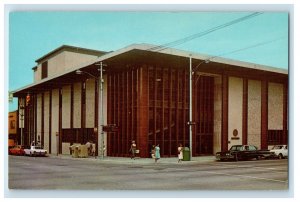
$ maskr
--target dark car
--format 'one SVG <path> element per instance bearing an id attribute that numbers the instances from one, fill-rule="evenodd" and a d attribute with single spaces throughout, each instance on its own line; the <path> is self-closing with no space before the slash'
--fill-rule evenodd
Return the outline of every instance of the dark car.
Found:
<path id="1" fill-rule="evenodd" d="M 274 152 L 270 152 L 269 150 L 258 150 L 256 146 L 252 145 L 233 145 L 230 149 L 230 150 L 223 152 L 217 152 L 216 155 L 216 159 L 221 161 L 226 160 L 234 160 L 238 161 L 239 160 L 243 160 L 254 159 L 254 158 L 258 160 L 262 158 L 270 158 L 274 157 Z"/>

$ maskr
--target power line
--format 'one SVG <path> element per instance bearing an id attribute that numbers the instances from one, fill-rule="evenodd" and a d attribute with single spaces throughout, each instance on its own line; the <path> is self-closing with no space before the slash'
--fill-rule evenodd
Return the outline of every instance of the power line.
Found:
<path id="1" fill-rule="evenodd" d="M 256 12 L 249 15 L 236 19 L 218 26 L 212 28 L 202 32 L 195 34 L 192 35 L 178 40 L 161 45 L 157 46 L 148 49 L 146 50 L 154 51 L 158 52 L 166 49 L 172 47 L 185 43 L 196 38 L 197 38 L 201 37 L 218 30 L 232 25 L 249 19 L 257 16 L 263 14 L 262 12 Z"/>
<path id="2" fill-rule="evenodd" d="M 219 55 L 210 57 L 204 60 L 197 65 L 193 70 L 193 72 L 196 71 L 196 70 L 201 64 L 210 62 L 211 59 L 212 61 L 212 59 L 226 55 L 228 55 L 239 52 L 247 50 L 253 48 L 264 45 L 275 42 L 287 37 L 281 36 L 283 37 L 279 37 L 272 40 L 262 42 L 249 46 L 242 48 L 232 51 L 220 54 Z"/>
<path id="3" fill-rule="evenodd" d="M 284 38 L 287 38 L 283 36 L 272 40 L 271 40 L 263 42 L 250 46 L 243 48 L 233 51 L 218 55 L 219 56 L 214 56 L 217 57 L 218 57 L 231 54 L 234 53 L 242 51 L 256 47 L 271 43 L 281 40 Z"/>

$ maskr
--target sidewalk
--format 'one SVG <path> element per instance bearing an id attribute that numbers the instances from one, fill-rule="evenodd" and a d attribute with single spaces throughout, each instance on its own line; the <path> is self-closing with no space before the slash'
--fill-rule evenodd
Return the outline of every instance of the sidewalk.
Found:
<path id="1" fill-rule="evenodd" d="M 134 163 L 135 164 L 152 164 L 154 163 L 154 159 L 150 158 L 143 158 L 137 157 L 136 159 L 132 159 L 128 157 L 112 157 L 106 156 L 102 159 L 100 156 L 92 157 L 90 156 L 86 158 L 73 158 L 72 155 L 65 155 L 59 154 L 58 156 L 50 153 L 49 157 L 52 158 L 69 159 L 81 161 L 97 161 L 105 163 L 113 163 L 130 164 Z M 182 161 L 182 164 L 199 163 L 205 163 L 214 162 L 215 160 L 215 156 L 200 156 L 195 157 L 192 157 L 192 161 Z M 176 157 L 166 157 L 158 160 L 159 165 L 160 164 L 173 164 L 173 163 L 177 164 L 178 162 L 178 158 Z"/>

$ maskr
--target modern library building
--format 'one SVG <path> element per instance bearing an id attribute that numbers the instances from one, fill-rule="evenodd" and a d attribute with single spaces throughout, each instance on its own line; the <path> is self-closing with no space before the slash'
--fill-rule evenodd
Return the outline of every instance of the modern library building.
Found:
<path id="1" fill-rule="evenodd" d="M 75 143 L 84 144 L 88 142 L 96 143 L 96 155 L 125 157 L 129 155 L 131 141 L 135 140 L 141 157 L 150 157 L 151 146 L 159 144 L 161 149 L 161 156 L 166 157 L 177 156 L 177 148 L 179 144 L 190 148 L 193 156 L 213 155 L 218 151 L 224 151 L 237 144 L 252 144 L 263 150 L 275 144 L 288 144 L 288 71 L 283 69 L 179 50 L 170 48 L 157 51 L 156 46 L 147 44 L 134 44 L 116 51 L 106 52 L 64 45 L 36 60 L 37 65 L 32 68 L 34 75 L 34 83 L 13 92 L 14 97 L 18 97 L 18 109 L 23 118 L 19 120 L 20 135 L 22 144 L 28 145 L 33 141 L 38 142 L 52 154 L 70 154 L 69 147 Z"/>

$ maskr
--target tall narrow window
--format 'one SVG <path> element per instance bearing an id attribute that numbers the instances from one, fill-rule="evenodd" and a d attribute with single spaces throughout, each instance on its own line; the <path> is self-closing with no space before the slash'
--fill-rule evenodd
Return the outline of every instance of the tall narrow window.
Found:
<path id="1" fill-rule="evenodd" d="M 47 78 L 48 74 L 48 61 L 46 61 L 42 63 L 42 78 L 41 76 L 42 79 Z"/>

